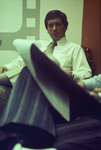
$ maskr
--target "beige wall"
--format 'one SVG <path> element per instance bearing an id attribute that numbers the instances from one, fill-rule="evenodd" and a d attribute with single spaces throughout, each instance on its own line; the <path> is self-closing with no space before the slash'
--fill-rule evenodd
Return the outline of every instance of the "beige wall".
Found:
<path id="1" fill-rule="evenodd" d="M 15 53 L 15 48 L 12 43 L 13 43 L 14 39 L 18 38 L 23 39 L 39 39 L 39 19 L 40 13 L 39 15 L 40 7 L 40 0 L 0 0 L 0 38 L 2 41 L 2 43 L 0 47 L 0 65 L 4 65 L 4 64 L 9 62 L 16 58 L 18 55 L 16 51 Z M 6 52 L 9 51 L 8 53 Z"/>
<path id="2" fill-rule="evenodd" d="M 14 50 L 14 48 L 12 45 L 13 40 L 17 38 L 30 39 L 49 39 L 49 37 L 46 30 L 44 26 L 44 19 L 47 12 L 54 9 L 58 9 L 66 13 L 68 20 L 69 24 L 68 29 L 66 35 L 68 36 L 68 40 L 72 41 L 76 43 L 81 44 L 82 28 L 83 5 L 83 0 L 4 0 L 0 0 L 0 36 L 2 41 L 2 45 L 0 47 L 1 50 Z"/>
<path id="3" fill-rule="evenodd" d="M 36 40 L 40 39 L 44 40 L 49 39 L 49 35 L 48 35 L 44 25 L 44 19 L 47 12 L 54 9 L 58 9 L 66 13 L 68 19 L 69 25 L 66 34 L 69 40 L 76 43 L 81 44 L 82 28 L 83 5 L 83 0 L 0 0 L 0 37 L 2 41 L 2 43 L 0 47 L 0 51 L 12 50 L 14 51 L 15 49 L 12 43 L 13 43 L 13 40 L 17 38 L 26 39 L 36 39 Z M 3 58 L 2 54 L 4 54 L 4 51 L 1 55 L 0 53 L 0 60 L 4 59 Z M 10 53 L 9 56 L 10 57 L 14 55 L 14 59 L 15 57 L 14 53 Z M 5 59 L 8 63 L 8 54 Z"/>
<path id="4" fill-rule="evenodd" d="M 1 47 L 0 45 L 0 50 L 14 50 L 14 48 L 13 43 L 12 45 L 14 39 L 18 38 L 25 39 L 39 39 L 39 19 L 40 13 L 39 15 L 40 9 L 40 0 L 0 0 L 0 35 L 2 42 Z"/>

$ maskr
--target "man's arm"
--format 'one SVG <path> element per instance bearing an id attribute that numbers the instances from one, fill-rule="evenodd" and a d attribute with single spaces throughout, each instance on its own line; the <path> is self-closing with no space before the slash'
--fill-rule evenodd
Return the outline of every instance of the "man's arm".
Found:
<path id="1" fill-rule="evenodd" d="M 82 88 L 87 90 L 91 92 L 88 93 L 91 93 L 89 94 L 95 98 L 100 98 L 101 100 L 101 95 L 98 93 L 101 93 L 101 74 L 97 75 L 99 76 L 95 76 L 91 78 L 84 80 L 82 81 L 84 82 L 78 82 L 78 85 L 82 87 Z"/>
<path id="2" fill-rule="evenodd" d="M 71 71 L 67 71 L 63 70 L 69 77 L 73 78 L 72 73 Z"/>
<path id="3" fill-rule="evenodd" d="M 9 70 L 11 70 L 25 66 L 25 62 L 23 60 L 19 55 L 17 58 L 18 59 L 16 59 L 9 63 L 4 65 L 5 66 L 0 66 L 0 74 L 1 74 Z"/>
<path id="4" fill-rule="evenodd" d="M 25 62 L 23 60 L 21 56 L 19 56 L 11 62 L 7 64 L 6 64 L 3 66 L 7 68 L 7 72 L 9 70 L 11 70 L 22 67 L 23 66 L 25 66 Z"/>
<path id="5" fill-rule="evenodd" d="M 95 75 L 95 76 L 88 79 L 83 80 L 82 82 L 84 82 L 86 86 L 86 90 L 93 91 L 94 91 L 95 88 L 101 88 L 101 74 L 97 75 Z"/>
<path id="6" fill-rule="evenodd" d="M 101 88 L 101 74 L 97 75 L 95 75 L 95 76 L 88 79 L 82 80 L 82 82 L 78 82 L 78 86 L 79 85 L 87 90 L 92 91 L 94 91 L 95 88 Z"/>
<path id="7" fill-rule="evenodd" d="M 72 70 L 74 74 L 74 80 L 77 82 L 84 80 L 86 78 L 88 78 L 92 76 L 92 73 L 91 68 L 90 68 L 88 63 L 84 52 L 81 46 L 78 46 L 75 50 L 73 54 L 73 56 L 72 61 L 73 59 L 72 64 Z"/>
<path id="8" fill-rule="evenodd" d="M 95 88 L 93 92 L 89 92 L 91 93 L 89 94 L 95 98 L 100 98 L 101 100 L 101 88 Z"/>
<path id="9" fill-rule="evenodd" d="M 101 99 L 101 88 L 95 88 L 94 91 L 89 92 L 89 93 L 92 97 Z M 78 82 L 78 85 L 84 89 L 86 89 L 86 84 L 83 82 Z"/>
<path id="10" fill-rule="evenodd" d="M 0 66 L 0 85 L 9 86 L 14 85 L 14 83 L 15 83 L 18 76 L 20 72 L 25 65 L 24 61 L 23 60 L 19 55 L 17 58 L 18 59 L 16 59 L 9 63 L 3 66 Z"/>
<path id="11" fill-rule="evenodd" d="M 78 82 L 78 85 L 84 89 L 86 89 L 86 84 L 83 82 Z"/>

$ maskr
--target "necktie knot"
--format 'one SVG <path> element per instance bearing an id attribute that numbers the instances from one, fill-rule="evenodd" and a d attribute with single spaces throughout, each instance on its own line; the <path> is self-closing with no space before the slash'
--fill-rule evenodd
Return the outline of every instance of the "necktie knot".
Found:
<path id="1" fill-rule="evenodd" d="M 52 56 L 54 49 L 54 47 L 57 46 L 57 41 L 53 41 L 47 48 L 44 53 L 46 55 L 47 55 L 51 54 Z"/>
<path id="2" fill-rule="evenodd" d="M 59 62 L 53 55 L 54 47 L 57 46 L 57 41 L 52 41 L 54 42 L 51 42 L 45 51 L 44 54 L 48 56 L 47 57 L 57 65 L 60 67 L 60 63 Z"/>
<path id="3" fill-rule="evenodd" d="M 53 42 L 53 47 L 57 46 L 57 41 L 53 41 L 52 44 Z"/>

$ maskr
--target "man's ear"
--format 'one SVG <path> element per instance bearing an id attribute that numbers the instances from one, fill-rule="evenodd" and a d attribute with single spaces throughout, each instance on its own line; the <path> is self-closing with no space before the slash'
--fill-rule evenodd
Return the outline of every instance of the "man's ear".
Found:
<path id="1" fill-rule="evenodd" d="M 48 31 L 47 29 L 47 33 L 50 33 Z"/>

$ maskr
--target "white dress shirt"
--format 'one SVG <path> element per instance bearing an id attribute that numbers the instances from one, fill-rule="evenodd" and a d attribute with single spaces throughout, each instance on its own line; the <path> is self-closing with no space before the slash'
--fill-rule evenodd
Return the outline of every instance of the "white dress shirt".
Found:
<path id="1" fill-rule="evenodd" d="M 17 57 L 18 58 L 9 63 L 4 65 L 7 69 L 7 71 L 8 71 L 19 68 L 25 66 L 25 63 L 20 55 Z"/>
<path id="2" fill-rule="evenodd" d="M 7 71 L 5 73 L 6 75 L 9 79 L 13 87 L 21 71 L 25 65 L 25 63 L 20 55 L 19 57 L 18 55 L 17 59 L 13 60 L 12 62 L 5 65 L 3 66 L 7 67 Z"/>
<path id="3" fill-rule="evenodd" d="M 55 56 L 58 61 L 59 61 L 61 69 L 67 71 L 72 71 L 72 72 L 74 75 L 74 80 L 77 82 L 86 78 L 88 78 L 92 76 L 92 72 L 87 61 L 84 51 L 81 46 L 72 42 L 67 41 L 65 36 L 61 40 L 57 41 L 57 46 L 55 46 L 53 54 L 54 58 Z M 46 50 L 48 45 L 53 41 L 51 39 L 51 41 L 47 43 L 46 41 L 40 41 L 38 46 L 38 43 L 37 45 L 42 52 L 44 52 Z"/>

